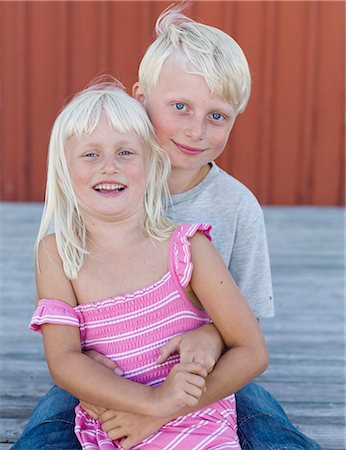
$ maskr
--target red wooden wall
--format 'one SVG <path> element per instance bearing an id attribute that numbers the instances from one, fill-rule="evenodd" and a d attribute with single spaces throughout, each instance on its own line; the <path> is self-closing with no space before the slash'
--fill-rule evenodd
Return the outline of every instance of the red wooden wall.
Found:
<path id="1" fill-rule="evenodd" d="M 218 161 L 223 167 L 246 184 L 257 196 L 263 204 L 284 204 L 339 205 L 343 203 L 344 177 L 344 2 L 324 1 L 295 2 L 287 1 L 258 2 L 236 1 L 196 1 L 187 11 L 189 15 L 206 23 L 219 27 L 233 36 L 243 48 L 249 60 L 253 79 L 253 93 L 247 109 L 237 120 L 228 147 Z M 0 70 L 1 76 L 0 161 L 0 200 L 42 201 L 44 192 L 47 143 L 52 122 L 67 97 L 84 87 L 97 75 L 107 72 L 116 75 L 129 89 L 135 80 L 138 64 L 148 44 L 152 41 L 155 19 L 169 2 L 124 1 L 103 2 L 93 1 L 33 1 L 21 2 L 1 1 L 0 6 Z"/>

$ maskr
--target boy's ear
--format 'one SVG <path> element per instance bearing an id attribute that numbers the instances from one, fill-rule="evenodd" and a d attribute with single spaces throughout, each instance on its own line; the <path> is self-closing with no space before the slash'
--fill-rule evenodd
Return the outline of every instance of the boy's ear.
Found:
<path id="1" fill-rule="evenodd" d="M 138 81 L 133 85 L 132 90 L 132 96 L 143 105 L 144 105 L 144 102 L 145 98 L 143 93 L 141 89 L 140 83 Z"/>

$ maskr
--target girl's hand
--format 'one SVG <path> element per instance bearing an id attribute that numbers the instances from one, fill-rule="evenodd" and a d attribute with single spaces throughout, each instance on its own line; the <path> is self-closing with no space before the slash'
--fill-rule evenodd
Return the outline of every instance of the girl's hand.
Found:
<path id="1" fill-rule="evenodd" d="M 123 438 L 121 441 L 121 447 L 126 450 L 132 447 L 157 431 L 160 427 L 166 423 L 165 419 L 154 417 L 119 411 L 108 410 L 99 417 L 102 424 L 102 428 L 108 435 L 110 439 L 114 440 Z"/>
<path id="2" fill-rule="evenodd" d="M 209 373 L 213 370 L 214 366 L 220 357 L 224 349 L 224 343 L 219 333 L 213 324 L 207 324 L 175 337 L 162 346 L 160 350 L 160 355 L 156 362 L 160 365 L 167 360 L 168 356 L 174 353 L 180 353 L 180 362 L 185 363 L 196 362 L 202 365 Z"/>
<path id="3" fill-rule="evenodd" d="M 165 381 L 159 386 L 153 389 L 152 414 L 156 417 L 167 417 L 176 413 L 186 406 L 192 407 L 196 405 L 205 388 L 205 379 L 208 374 L 207 370 L 199 363 L 178 363 L 172 368 Z"/>

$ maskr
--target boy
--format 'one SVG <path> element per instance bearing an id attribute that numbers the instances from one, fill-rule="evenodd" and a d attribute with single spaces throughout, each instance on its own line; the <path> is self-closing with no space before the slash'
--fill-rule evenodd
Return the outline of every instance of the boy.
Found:
<path id="1" fill-rule="evenodd" d="M 170 9 L 159 17 L 156 27 L 158 37 L 146 52 L 139 69 L 139 81 L 133 86 L 133 94 L 145 107 L 155 127 L 160 144 L 169 154 L 172 164 L 172 173 L 169 181 L 173 205 L 168 213 L 175 222 L 207 222 L 213 225 L 214 242 L 238 285 L 258 318 L 273 316 L 273 302 L 269 261 L 262 210 L 253 195 L 239 182 L 218 168 L 213 161 L 221 154 L 224 149 L 238 113 L 243 111 L 249 99 L 251 81 L 247 61 L 242 51 L 232 38 L 217 29 L 194 22 L 183 15 L 176 9 Z M 297 431 L 274 399 L 265 391 L 252 382 L 236 394 L 238 414 L 238 432 L 243 449 L 316 449 L 320 447 Z M 65 448 L 72 449 L 79 448 L 73 434 L 74 415 L 73 408 L 78 401 L 55 386 L 37 408 L 22 436 L 13 449 Z M 99 416 L 104 428 L 112 439 L 127 435 L 122 448 L 129 448 L 158 429 L 163 423 L 148 417 L 103 410 L 89 405 L 89 410 L 95 417 Z M 161 363 L 172 351 L 179 351 L 182 358 L 187 358 L 193 342 L 178 337 L 163 348 Z M 198 332 L 210 334 L 211 346 L 218 347 L 218 338 L 210 327 Z M 207 394 L 212 402 L 217 394 L 217 386 L 210 385 Z M 206 355 L 201 355 L 201 362 L 206 363 Z M 216 362 L 211 357 L 210 368 Z"/>

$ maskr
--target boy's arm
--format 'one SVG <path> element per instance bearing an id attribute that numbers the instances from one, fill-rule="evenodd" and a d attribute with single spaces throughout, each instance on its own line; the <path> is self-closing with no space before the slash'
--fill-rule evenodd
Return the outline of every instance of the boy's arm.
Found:
<path id="1" fill-rule="evenodd" d="M 231 256 L 228 267 L 231 274 L 258 319 L 272 317 L 274 314 L 274 306 L 271 275 L 270 261 L 263 212 L 256 201 L 256 205 L 252 203 L 247 207 L 240 208 L 237 224 L 237 229 L 233 244 Z"/>

